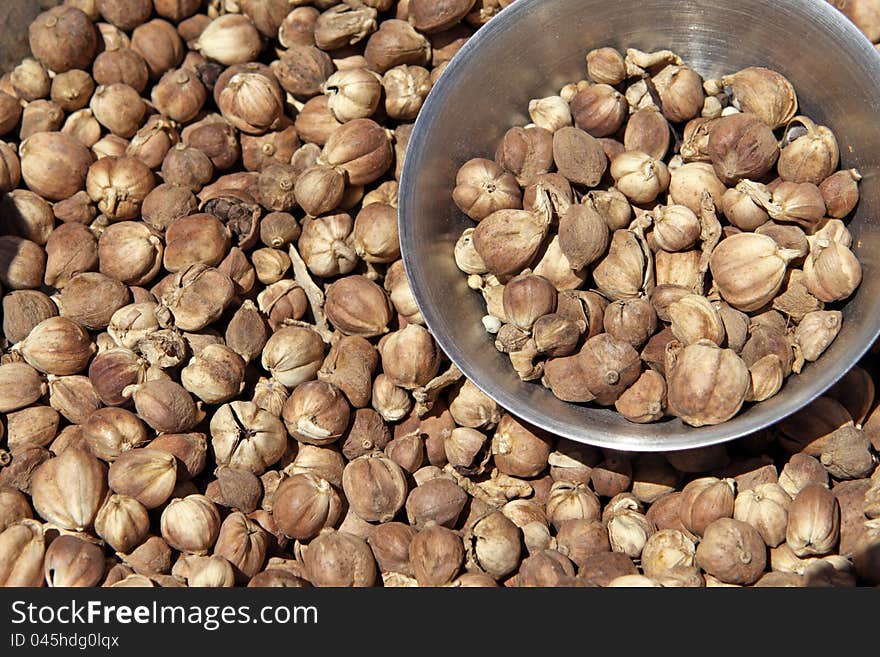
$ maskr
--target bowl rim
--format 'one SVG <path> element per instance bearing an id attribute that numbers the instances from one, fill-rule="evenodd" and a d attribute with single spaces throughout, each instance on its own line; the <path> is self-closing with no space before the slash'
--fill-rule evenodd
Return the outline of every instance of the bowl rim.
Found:
<path id="1" fill-rule="evenodd" d="M 513 22 L 523 19 L 533 6 L 543 0 L 516 0 L 475 32 L 449 62 L 429 94 L 413 126 L 399 181 L 398 224 L 403 264 L 412 293 L 427 328 L 447 357 L 477 388 L 496 402 L 505 411 L 538 429 L 579 443 L 626 452 L 669 452 L 713 446 L 747 436 L 771 427 L 805 407 L 826 392 L 859 363 L 880 336 L 880 321 L 877 321 L 868 341 L 848 351 L 847 357 L 834 362 L 835 372 L 832 377 L 815 383 L 802 394 L 785 400 L 771 417 L 754 422 L 735 423 L 736 416 L 727 422 L 699 428 L 683 425 L 684 430 L 651 442 L 651 424 L 633 424 L 633 429 L 642 429 L 625 438 L 616 438 L 612 433 L 584 427 L 579 434 L 569 431 L 564 424 L 556 424 L 545 414 L 536 414 L 531 404 L 524 403 L 520 395 L 510 394 L 502 387 L 494 387 L 480 381 L 481 371 L 472 365 L 467 355 L 450 336 L 435 329 L 438 324 L 435 309 L 424 301 L 426 296 L 422 279 L 412 273 L 417 268 L 413 251 L 407 246 L 413 242 L 414 232 L 406 217 L 411 216 L 417 168 L 425 157 L 424 136 L 430 131 L 433 120 L 442 113 L 447 93 L 476 61 L 482 48 Z M 813 0 L 780 0 L 779 5 L 786 5 L 835 31 L 853 47 L 861 50 L 865 58 L 873 60 L 875 68 L 880 72 L 880 54 L 860 30 L 841 12 L 830 3 Z M 644 442 L 635 433 L 645 434 Z M 669 5 L 680 5 L 674 0 L 669 0 Z"/>

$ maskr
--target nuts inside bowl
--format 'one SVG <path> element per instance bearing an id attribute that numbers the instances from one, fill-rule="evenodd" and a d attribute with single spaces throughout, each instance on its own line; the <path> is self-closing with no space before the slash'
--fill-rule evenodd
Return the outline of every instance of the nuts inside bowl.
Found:
<path id="1" fill-rule="evenodd" d="M 675 417 L 694 427 L 725 423 L 748 406 L 768 400 L 785 387 L 785 378 L 820 358 L 807 337 L 820 318 L 809 311 L 835 312 L 857 291 L 863 270 L 847 239 L 838 242 L 832 235 L 846 226 L 829 225 L 822 185 L 830 199 L 839 184 L 857 196 L 859 173 L 835 172 L 838 162 L 827 155 L 837 145 L 831 130 L 797 114 L 798 100 L 793 85 L 775 70 L 751 67 L 717 80 L 704 80 L 672 51 L 649 53 L 630 48 L 624 53 L 606 47 L 588 54 L 588 74 L 598 76 L 562 90 L 559 96 L 532 100 L 528 108 L 535 123 L 509 129 L 501 138 L 493 161 L 478 157 L 463 163 L 456 177 L 452 200 L 477 226 L 466 229 L 456 246 L 455 262 L 487 303 L 483 324 L 522 381 L 542 382 L 560 401 L 608 406 L 627 396 L 617 410 L 633 422 L 654 422 Z M 608 302 L 600 335 L 573 326 L 560 350 L 546 332 L 558 316 L 563 291 L 586 288 Z M 774 336 L 781 353 L 757 346 L 765 328 L 743 325 L 770 308 L 783 320 Z M 675 341 L 666 341 L 662 366 L 647 353 L 621 351 L 621 341 L 638 350 L 669 328 Z M 625 221 L 610 224 L 595 198 L 615 192 Z M 661 376 L 646 413 L 632 406 L 648 385 L 643 372 Z M 821 354 L 836 336 L 841 315 L 826 315 L 830 332 L 816 343 Z M 549 272 L 544 259 L 556 247 L 563 271 L 547 278 L 535 272 Z M 720 116 L 702 114 L 707 95 L 721 108 Z M 559 184 L 560 179 L 568 194 L 563 208 L 557 199 Z M 796 227 L 806 235 L 806 246 L 787 231 Z M 504 306 L 493 304 L 488 290 L 500 292 Z M 704 168 L 683 178 L 687 166 Z M 655 95 L 638 91 L 648 82 Z M 670 150 L 670 131 L 679 142 Z"/>

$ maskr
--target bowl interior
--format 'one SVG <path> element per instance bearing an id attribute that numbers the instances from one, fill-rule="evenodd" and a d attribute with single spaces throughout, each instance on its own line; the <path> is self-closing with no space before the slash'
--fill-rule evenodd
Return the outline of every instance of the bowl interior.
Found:
<path id="1" fill-rule="evenodd" d="M 619 0 L 613 3 L 590 0 L 518 0 L 476 34 L 455 58 L 430 95 L 415 126 L 405 162 L 400 195 L 400 228 L 404 261 L 413 290 L 427 324 L 446 353 L 474 383 L 509 411 L 540 428 L 577 441 L 624 450 L 665 451 L 708 445 L 746 435 L 786 417 L 822 393 L 859 360 L 880 333 L 880 226 L 876 217 L 880 204 L 880 131 L 874 126 L 880 105 L 880 58 L 863 35 L 828 3 L 808 0 L 767 3 L 763 0 Z M 864 267 L 864 282 L 845 308 L 843 330 L 818 364 L 809 364 L 801 375 L 790 377 L 778 395 L 741 413 L 729 422 L 713 427 L 691 428 L 676 420 L 646 425 L 631 424 L 613 411 L 561 402 L 539 384 L 521 383 L 480 323 L 485 310 L 480 296 L 467 288 L 465 277 L 455 266 L 452 248 L 463 230 L 474 224 L 454 206 L 450 196 L 458 166 L 472 157 L 492 157 L 498 139 L 510 126 L 528 124 L 528 100 L 554 94 L 565 84 L 585 77 L 585 53 L 604 45 L 645 50 L 673 49 L 705 77 L 715 77 L 754 65 L 776 69 L 792 81 L 800 99 L 800 112 L 831 128 L 839 141 L 842 168 L 857 167 L 863 176 L 860 204 L 851 225 L 855 250 Z"/>

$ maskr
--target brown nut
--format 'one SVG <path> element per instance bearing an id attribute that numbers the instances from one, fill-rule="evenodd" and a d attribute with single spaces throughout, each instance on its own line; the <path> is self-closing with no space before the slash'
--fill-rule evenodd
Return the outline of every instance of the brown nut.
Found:
<path id="1" fill-rule="evenodd" d="M 342 501 L 339 495 L 329 482 L 321 477 L 310 473 L 303 473 L 284 479 L 275 494 L 272 514 L 278 526 L 287 536 L 301 540 L 308 540 L 317 536 L 324 527 L 332 527 L 336 525 L 342 513 Z"/>
<path id="2" fill-rule="evenodd" d="M 29 28 L 29 42 L 31 50 L 37 58 L 45 67 L 59 74 L 74 68 L 87 69 L 96 55 L 98 48 L 98 35 L 94 25 L 87 14 L 72 6 L 60 6 L 51 9 L 39 15 Z"/>
<path id="3" fill-rule="evenodd" d="M 172 499 L 161 514 L 161 535 L 169 545 L 182 552 L 192 554 L 207 554 L 214 544 L 219 534 L 221 519 L 215 504 L 203 495 L 194 494 L 185 497 Z"/>
<path id="4" fill-rule="evenodd" d="M 798 557 L 831 553 L 838 544 L 840 533 L 840 507 L 837 498 L 823 485 L 810 485 L 799 491 L 789 506 L 788 521 L 786 532 L 786 542 Z"/>
<path id="5" fill-rule="evenodd" d="M 169 380 L 147 380 L 142 384 L 131 386 L 123 392 L 134 400 L 138 415 L 150 426 L 158 432 L 178 433 L 187 431 L 194 427 L 201 418 L 201 413 L 189 393 L 181 385 Z"/>
<path id="6" fill-rule="evenodd" d="M 700 426 L 724 422 L 740 410 L 750 385 L 750 376 L 746 365 L 732 350 L 719 348 L 712 343 L 701 341 L 685 348 L 679 356 L 676 364 L 668 378 L 668 399 L 670 411 L 692 426 Z M 707 380 L 712 385 L 706 386 Z"/>
<path id="7" fill-rule="evenodd" d="M 407 496 L 408 488 L 402 468 L 379 452 L 374 452 L 355 459 L 348 464 L 343 472 L 342 486 L 346 496 L 353 510 L 364 520 L 378 522 L 389 522 L 403 506 Z"/>
<path id="8" fill-rule="evenodd" d="M 287 446 L 287 439 L 282 422 L 277 417 L 258 407 L 254 402 L 234 401 L 220 407 L 210 420 L 211 446 L 217 464 L 246 470 L 259 475 L 281 458 Z"/>
<path id="9" fill-rule="evenodd" d="M 772 130 L 755 115 L 747 112 L 724 117 L 714 125 L 709 138 L 709 155 L 716 173 L 721 180 L 727 184 L 734 185 L 743 179 L 758 180 L 770 171 L 779 157 L 780 151 Z"/>
<path id="10" fill-rule="evenodd" d="M 108 478 L 110 487 L 115 493 L 129 496 L 135 499 L 148 509 L 155 509 L 165 503 L 171 496 L 177 481 L 177 460 L 172 454 L 158 449 L 129 449 L 117 457 L 110 466 Z"/>
<path id="11" fill-rule="evenodd" d="M 767 548 L 756 529 L 745 523 L 731 518 L 720 518 L 707 527 L 702 540 L 696 550 L 696 563 L 709 574 L 728 584 L 751 584 L 758 580 L 763 572 L 767 562 L 766 552 Z"/>
<path id="12" fill-rule="evenodd" d="M 40 516 L 62 528 L 81 531 L 91 526 L 107 492 L 107 469 L 98 459 L 79 449 L 68 449 L 56 457 L 46 461 L 34 472 L 31 487 L 34 508 Z"/>
<path id="13" fill-rule="evenodd" d="M 365 540 L 347 532 L 325 528 L 309 545 L 303 557 L 303 563 L 308 580 L 316 587 L 341 586 L 367 587 L 374 585 L 377 577 L 376 564 L 371 551 Z"/>
<path id="14" fill-rule="evenodd" d="M 338 388 L 332 384 L 321 381 L 308 381 L 297 386 L 283 407 L 282 418 L 289 432 L 300 441 L 312 444 L 323 445 L 333 443 L 343 435 L 348 427 L 350 415 L 350 407 L 344 396 Z"/>
<path id="15" fill-rule="evenodd" d="M 117 552 L 129 553 L 147 537 L 150 526 L 149 516 L 146 508 L 134 498 L 125 495 L 111 494 L 99 510 L 95 520 L 95 532 L 102 538 Z"/>

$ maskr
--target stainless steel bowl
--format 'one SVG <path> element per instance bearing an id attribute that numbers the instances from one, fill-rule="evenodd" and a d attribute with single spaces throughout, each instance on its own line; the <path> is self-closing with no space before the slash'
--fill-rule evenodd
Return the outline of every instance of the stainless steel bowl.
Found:
<path id="1" fill-rule="evenodd" d="M 666 451 L 710 445 L 750 434 L 791 414 L 822 394 L 859 360 L 880 334 L 880 131 L 880 58 L 862 34 L 828 3 L 817 0 L 740 0 L 734 4 L 725 0 L 518 0 L 478 32 L 452 61 L 427 100 L 414 129 L 402 174 L 399 204 L 402 251 L 411 286 L 427 324 L 444 351 L 477 386 L 515 415 L 556 435 L 599 446 L 636 451 Z M 675 419 L 651 425 L 631 424 L 613 411 L 563 403 L 540 385 L 519 382 L 506 357 L 496 352 L 481 324 L 482 299 L 469 289 L 453 261 L 453 246 L 463 229 L 473 224 L 453 204 L 450 196 L 458 166 L 474 156 L 491 157 L 498 139 L 509 126 L 526 124 L 528 99 L 555 94 L 565 83 L 585 77 L 585 52 L 604 45 L 645 50 L 671 48 L 707 78 L 756 64 L 779 70 L 794 83 L 801 101 L 801 112 L 832 128 L 839 140 L 843 167 L 857 167 L 863 175 L 860 205 L 851 226 L 855 249 L 864 266 L 864 283 L 844 310 L 845 321 L 840 335 L 819 362 L 807 366 L 801 375 L 791 377 L 778 395 L 717 426 L 690 428 Z"/>

